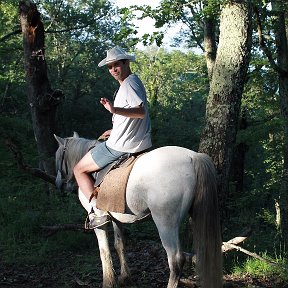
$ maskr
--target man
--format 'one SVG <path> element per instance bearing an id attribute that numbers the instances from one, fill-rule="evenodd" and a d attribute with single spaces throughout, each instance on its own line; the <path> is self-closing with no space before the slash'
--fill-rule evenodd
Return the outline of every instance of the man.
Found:
<path id="1" fill-rule="evenodd" d="M 145 88 L 138 76 L 131 72 L 130 61 L 135 61 L 135 57 L 128 54 L 119 47 L 115 47 L 107 51 L 107 57 L 98 64 L 99 68 L 107 64 L 110 74 L 120 83 L 113 105 L 107 98 L 101 98 L 100 102 L 112 115 L 112 130 L 105 131 L 104 136 L 109 136 L 108 140 L 98 145 L 85 155 L 74 168 L 74 174 L 79 187 L 87 199 L 90 199 L 94 189 L 94 183 L 89 174 L 90 172 L 98 171 L 114 161 L 122 155 L 126 153 L 137 153 L 152 147 L 151 138 L 151 128 Z M 89 228 L 93 229 L 101 226 L 110 221 L 108 214 L 100 216 L 92 212 L 89 214 L 90 222 Z M 94 212 L 96 211 L 96 201 L 91 201 Z"/>

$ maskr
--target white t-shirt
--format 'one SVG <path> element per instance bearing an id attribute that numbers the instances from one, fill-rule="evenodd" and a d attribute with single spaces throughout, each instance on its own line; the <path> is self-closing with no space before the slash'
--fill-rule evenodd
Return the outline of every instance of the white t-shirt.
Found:
<path id="1" fill-rule="evenodd" d="M 135 153 L 149 148 L 152 146 L 151 137 L 151 129 L 150 118 L 148 113 L 147 100 L 145 88 L 138 76 L 134 74 L 130 74 L 121 84 L 114 101 L 114 107 L 131 108 L 141 105 L 145 108 L 145 116 L 143 119 L 137 118 L 130 118 L 116 114 L 113 114 L 112 120 L 113 126 L 111 134 L 106 143 L 108 147 L 120 152 Z"/>

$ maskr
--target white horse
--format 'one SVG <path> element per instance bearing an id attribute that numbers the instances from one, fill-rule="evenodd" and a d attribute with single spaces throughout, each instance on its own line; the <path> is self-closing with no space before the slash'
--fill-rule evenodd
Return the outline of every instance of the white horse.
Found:
<path id="1" fill-rule="evenodd" d="M 177 287 L 185 260 L 185 254 L 181 248 L 179 236 L 179 229 L 185 215 L 189 214 L 192 218 L 193 244 L 196 256 L 196 267 L 201 283 L 201 287 L 208 288 L 217 288 L 222 287 L 222 265 L 221 238 L 217 197 L 216 172 L 211 159 L 205 154 L 195 152 L 188 149 L 174 146 L 167 146 L 150 151 L 140 157 L 134 165 L 128 180 L 126 194 L 126 214 L 111 212 L 115 239 L 114 244 L 120 260 L 121 270 L 119 280 L 122 284 L 129 280 L 130 274 L 125 257 L 122 228 L 121 223 L 132 223 L 144 217 L 150 213 L 157 227 L 162 244 L 167 254 L 170 273 L 167 288 Z M 76 182 L 73 178 L 73 168 L 90 148 L 97 145 L 98 141 L 80 138 L 75 133 L 73 137 L 61 138 L 55 135 L 59 145 L 56 155 L 57 183 L 58 188 L 65 183 L 66 187 Z M 103 287 L 116 287 L 117 283 L 114 273 L 111 254 L 108 243 L 107 230 L 107 224 L 94 230 L 98 240 L 99 248 L 103 271 Z M 92 206 L 80 190 L 79 197 L 81 203 L 89 214 Z"/>

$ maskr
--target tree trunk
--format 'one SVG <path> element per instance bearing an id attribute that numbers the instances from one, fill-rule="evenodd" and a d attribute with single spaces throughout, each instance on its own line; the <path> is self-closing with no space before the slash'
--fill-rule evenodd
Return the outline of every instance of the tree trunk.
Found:
<path id="1" fill-rule="evenodd" d="M 212 78 L 210 84 L 210 89 L 206 109 L 206 123 L 200 141 L 199 150 L 208 154 L 213 160 L 219 175 L 219 192 L 220 208 L 223 213 L 224 204 L 228 191 L 230 172 L 234 146 L 236 137 L 241 100 L 250 57 L 251 43 L 251 12 L 250 1 L 232 1 L 225 6 L 221 12 L 219 44 L 217 52 L 216 60 L 214 65 Z"/>
<path id="2" fill-rule="evenodd" d="M 212 77 L 213 73 L 213 69 L 215 62 L 217 49 L 215 35 L 215 29 L 216 23 L 215 19 L 209 18 L 204 20 L 204 43 L 205 53 L 209 82 L 211 82 Z"/>
<path id="3" fill-rule="evenodd" d="M 44 27 L 42 21 L 41 23 L 40 15 L 35 4 L 27 1 L 21 1 L 19 4 L 19 8 L 21 27 L 23 35 L 24 61 L 24 65 L 26 74 L 28 101 L 31 111 L 33 128 L 40 159 L 40 168 L 49 174 L 55 174 L 54 161 L 54 155 L 57 148 L 57 144 L 53 137 L 53 133 L 57 133 L 56 128 L 56 116 L 57 106 L 62 97 L 62 91 L 54 91 L 51 89 L 47 74 L 47 67 L 45 58 L 44 43 Z"/>
<path id="4" fill-rule="evenodd" d="M 245 143 L 241 142 L 235 148 L 235 152 L 233 156 L 232 171 L 231 175 L 233 183 L 234 190 L 237 195 L 241 194 L 242 191 L 243 193 L 244 183 L 245 157 L 248 150 L 249 150 L 249 146 Z M 240 116 L 239 117 L 239 131 L 247 129 L 247 118 L 246 114 L 247 110 L 246 108 L 242 106 L 242 111 Z"/>
<path id="5" fill-rule="evenodd" d="M 283 120 L 284 137 L 283 154 L 284 159 L 280 193 L 279 197 L 280 213 L 280 227 L 282 236 L 286 243 L 288 243 L 288 55 L 287 38 L 285 26 L 285 10 L 281 6 L 281 2 L 277 1 L 272 1 L 272 8 L 274 16 L 274 25 L 276 45 L 277 57 L 277 62 L 279 69 L 278 73 L 279 87 L 280 105 L 281 113 Z"/>

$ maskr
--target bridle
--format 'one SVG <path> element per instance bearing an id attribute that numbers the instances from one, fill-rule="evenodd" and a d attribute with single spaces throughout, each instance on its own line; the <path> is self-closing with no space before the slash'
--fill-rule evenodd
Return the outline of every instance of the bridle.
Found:
<path id="1" fill-rule="evenodd" d="M 70 139 L 65 139 L 64 141 L 62 154 L 61 157 L 60 166 L 58 168 L 55 183 L 57 188 L 62 190 L 62 188 L 63 184 L 67 184 L 68 183 L 68 179 L 63 180 L 62 177 L 62 169 L 64 161 L 65 153 L 66 152 L 69 140 Z"/>

